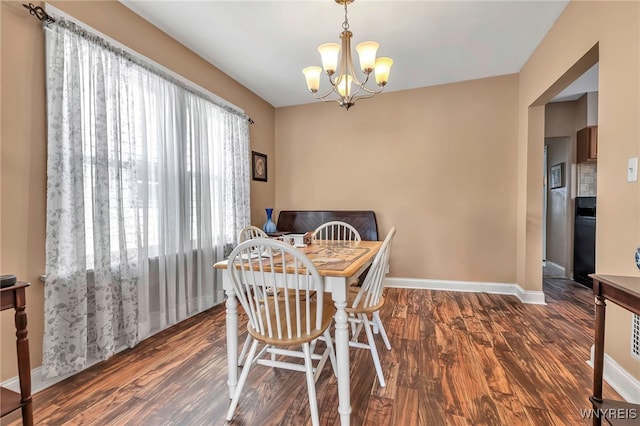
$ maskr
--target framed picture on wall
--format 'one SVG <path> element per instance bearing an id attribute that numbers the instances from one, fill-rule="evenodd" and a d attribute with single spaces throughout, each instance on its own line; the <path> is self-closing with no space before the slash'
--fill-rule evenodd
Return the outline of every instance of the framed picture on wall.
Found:
<path id="1" fill-rule="evenodd" d="M 258 181 L 267 181 L 267 155 L 258 152 L 252 151 L 252 179 Z"/>
<path id="2" fill-rule="evenodd" d="M 552 189 L 560 188 L 565 186 L 565 180 L 564 176 L 565 170 L 564 171 L 565 162 L 554 165 L 550 168 L 549 179 L 549 188 Z"/>

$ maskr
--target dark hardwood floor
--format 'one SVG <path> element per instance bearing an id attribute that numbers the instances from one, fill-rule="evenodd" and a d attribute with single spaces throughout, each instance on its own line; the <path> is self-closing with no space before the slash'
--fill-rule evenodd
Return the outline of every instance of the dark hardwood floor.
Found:
<path id="1" fill-rule="evenodd" d="M 581 418 L 580 409 L 590 409 L 588 398 L 591 392 L 592 370 L 586 363 L 593 337 L 594 309 L 590 290 L 568 280 L 545 277 L 546 306 L 522 304 L 512 296 L 422 290 L 386 289 L 387 302 L 381 314 L 394 349 L 387 351 L 381 341 L 378 346 L 387 382 L 386 388 L 379 387 L 369 352 L 362 349 L 351 349 L 352 425 L 585 425 L 591 422 Z M 224 305 L 220 305 L 150 338 L 137 346 L 35 395 L 34 415 L 37 425 L 223 425 L 229 401 L 227 397 Z M 292 425 L 311 424 L 304 374 L 256 366 L 250 375 L 232 425 Z M 322 425 L 339 425 L 336 381 L 328 364 L 316 384 Z M 607 384 L 604 397 L 620 398 Z M 20 425 L 20 421 L 4 418 L 2 424 Z"/>

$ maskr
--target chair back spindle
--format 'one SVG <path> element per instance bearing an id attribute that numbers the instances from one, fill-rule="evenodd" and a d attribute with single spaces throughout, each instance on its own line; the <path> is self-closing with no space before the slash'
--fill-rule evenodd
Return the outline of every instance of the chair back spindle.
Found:
<path id="1" fill-rule="evenodd" d="M 392 227 L 385 239 L 379 251 L 376 255 L 361 287 L 351 307 L 354 308 L 369 308 L 375 306 L 379 303 L 383 290 L 383 285 L 389 261 L 390 249 L 391 244 L 396 232 L 396 228 Z"/>
<path id="2" fill-rule="evenodd" d="M 325 240 L 348 241 L 361 241 L 361 237 L 357 230 L 351 225 L 345 222 L 339 221 L 330 221 L 321 225 L 313 232 L 313 240 Z"/>

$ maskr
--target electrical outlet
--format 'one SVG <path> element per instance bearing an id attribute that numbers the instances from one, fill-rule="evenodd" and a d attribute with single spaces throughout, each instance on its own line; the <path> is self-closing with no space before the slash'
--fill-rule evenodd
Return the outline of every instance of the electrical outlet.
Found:
<path id="1" fill-rule="evenodd" d="M 389 265 L 386 265 L 385 275 L 386 274 L 388 274 L 390 270 Z"/>

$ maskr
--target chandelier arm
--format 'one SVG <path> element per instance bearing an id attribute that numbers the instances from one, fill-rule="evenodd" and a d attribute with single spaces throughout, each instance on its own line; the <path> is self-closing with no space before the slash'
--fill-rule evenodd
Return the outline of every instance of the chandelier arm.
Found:
<path id="1" fill-rule="evenodd" d="M 316 98 L 319 100 L 323 102 L 335 102 L 339 104 L 337 105 L 343 106 L 344 103 L 342 99 L 337 99 L 333 98 L 329 99 L 321 98 Z"/>
<path id="2" fill-rule="evenodd" d="M 365 98 L 369 98 L 375 95 L 377 92 L 369 90 L 366 88 L 360 87 L 356 92 L 351 95 L 347 101 L 352 104 L 354 104 L 357 100 Z"/>
<path id="3" fill-rule="evenodd" d="M 384 88 L 382 87 L 377 88 L 379 89 L 370 89 L 364 86 L 363 85 L 359 91 L 364 91 L 373 95 L 376 94 L 380 93 L 382 92 Z"/>
<path id="4" fill-rule="evenodd" d="M 354 84 L 357 86 L 361 86 L 365 84 L 368 78 L 368 76 L 363 83 L 362 81 L 361 83 L 356 74 L 353 70 L 353 66 L 351 66 L 351 68 L 352 84 Z"/>
<path id="5" fill-rule="evenodd" d="M 330 88 L 325 94 L 321 95 L 317 95 L 317 93 L 312 93 L 312 94 L 314 98 L 319 100 L 323 100 L 333 93 L 337 93 L 339 97 L 339 93 L 336 91 L 335 87 Z"/>
<path id="6" fill-rule="evenodd" d="M 365 93 L 368 92 L 364 86 L 362 85 L 358 85 L 355 91 L 350 95 L 348 99 L 349 101 L 357 97 L 359 93 L 363 92 L 364 91 Z"/>
<path id="7" fill-rule="evenodd" d="M 354 68 L 353 61 L 353 59 L 351 55 L 351 51 L 349 51 L 349 59 L 348 70 L 352 78 L 353 83 L 359 86 L 361 86 L 365 84 L 368 79 L 369 75 L 367 73 L 365 81 L 361 83 L 358 78 Z M 349 44 L 349 49 L 350 47 L 350 42 Z"/>
<path id="8" fill-rule="evenodd" d="M 370 72 L 369 74 L 366 74 L 366 78 L 363 82 L 358 84 L 356 91 L 348 98 L 353 99 L 359 99 L 363 97 L 358 97 L 358 93 L 365 92 L 370 94 L 365 96 L 366 97 L 371 97 L 375 94 L 382 92 L 382 88 L 378 90 L 374 89 L 369 89 L 366 85 L 369 80 L 370 76 Z"/>
<path id="9" fill-rule="evenodd" d="M 354 104 L 357 100 L 364 99 L 372 97 L 376 94 L 376 92 L 372 93 L 370 92 L 365 95 L 358 96 L 354 97 L 351 99 L 351 103 Z"/>
<path id="10" fill-rule="evenodd" d="M 333 90 L 336 90 L 336 83 L 333 78 L 334 75 L 336 75 L 335 73 L 333 74 L 327 74 L 329 82 L 331 85 Z"/>
<path id="11" fill-rule="evenodd" d="M 371 73 L 367 73 L 369 74 L 364 74 L 366 75 L 365 79 L 362 83 L 358 83 L 359 87 L 359 88 L 356 93 L 353 94 L 355 95 L 361 91 L 363 91 L 363 90 L 370 93 L 379 93 L 374 90 L 369 89 L 366 85 L 368 83 Z"/>

